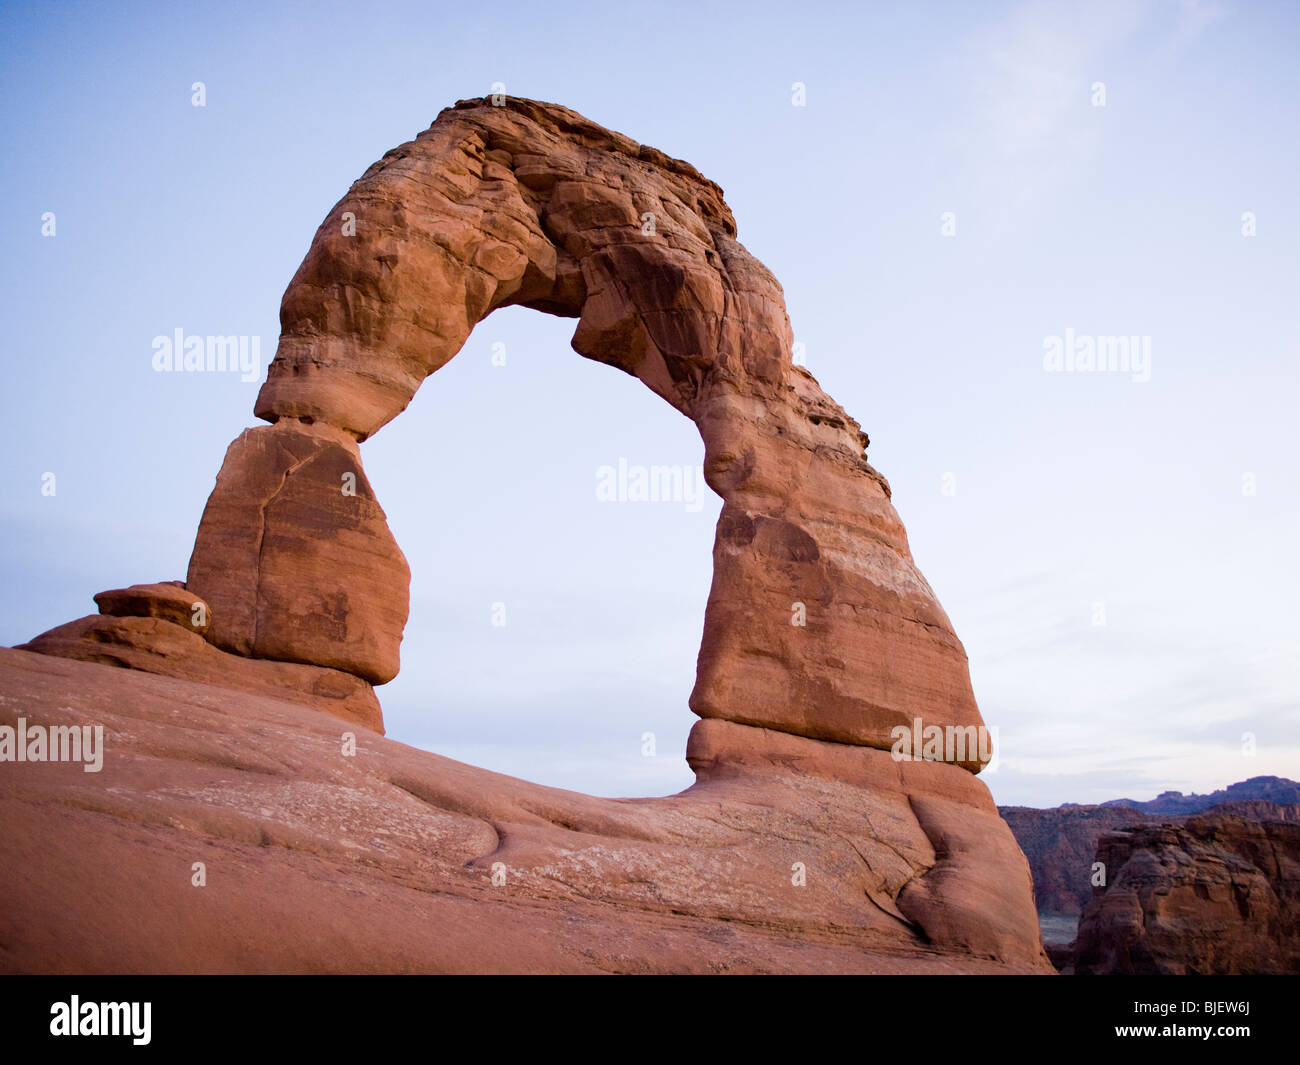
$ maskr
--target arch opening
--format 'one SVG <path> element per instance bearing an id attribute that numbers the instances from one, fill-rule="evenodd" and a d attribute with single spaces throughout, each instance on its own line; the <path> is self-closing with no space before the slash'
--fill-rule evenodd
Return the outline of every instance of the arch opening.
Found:
<path id="1" fill-rule="evenodd" d="M 323 666 L 381 685 L 397 675 L 410 572 L 362 469 L 359 445 L 402 412 L 422 382 L 459 352 L 476 324 L 496 309 L 516 305 L 578 319 L 571 347 L 634 376 L 694 422 L 704 443 L 704 478 L 723 501 L 714 541 L 714 565 L 690 707 L 698 716 L 845 744 L 890 749 L 899 727 L 981 727 L 963 651 L 943 610 L 913 562 L 885 480 L 865 459 L 866 434 L 791 358 L 791 332 L 779 283 L 740 243 L 720 189 L 691 167 L 554 105 L 512 99 L 504 106 L 465 100 L 369 169 L 326 218 L 282 300 L 282 338 L 255 409 L 271 425 L 247 431 L 232 445 L 197 536 L 187 583 L 214 606 L 209 641 L 236 654 Z M 331 488 L 350 475 L 359 487 L 342 501 Z M 976 772 L 988 755 L 955 759 Z"/>
<path id="2" fill-rule="evenodd" d="M 401 673 L 380 690 L 388 735 L 482 768 L 591 794 L 648 796 L 678 792 L 692 781 L 683 753 L 693 716 L 686 705 L 695 677 L 719 499 L 702 482 L 702 448 L 695 427 L 656 397 L 566 350 L 572 324 L 521 308 L 507 308 L 479 324 L 460 353 L 426 383 L 405 413 L 363 445 L 366 472 L 411 569 L 411 607 L 403 638 Z M 658 470 L 690 479 L 633 499 L 626 473 L 619 498 L 619 464 L 628 472 Z M 606 466 L 614 492 L 602 499 Z"/>

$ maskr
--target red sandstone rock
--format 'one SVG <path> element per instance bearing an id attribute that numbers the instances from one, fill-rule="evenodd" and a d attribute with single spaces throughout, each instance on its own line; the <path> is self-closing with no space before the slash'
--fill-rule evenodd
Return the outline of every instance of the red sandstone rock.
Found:
<path id="1" fill-rule="evenodd" d="M 210 624 L 210 607 L 198 596 L 186 590 L 184 582 L 162 582 L 106 591 L 95 595 L 94 600 L 101 614 L 118 617 L 157 618 L 175 623 L 201 635 L 205 634 Z"/>
<path id="2" fill-rule="evenodd" d="M 888 753 L 859 746 L 823 742 L 719 720 L 703 720 L 693 728 L 686 755 L 700 782 L 726 780 L 731 786 L 787 778 L 824 781 L 854 789 L 874 808 L 868 833 L 855 826 L 849 834 L 860 857 L 881 881 L 865 892 L 877 907 L 923 929 L 929 940 L 982 956 L 1011 957 L 1023 951 L 1025 928 L 1037 927 L 1028 865 L 982 783 L 960 767 L 926 762 L 896 762 Z M 923 877 L 914 877 L 914 867 L 897 859 L 908 852 L 922 856 L 929 869 Z M 834 834 L 837 826 L 827 823 L 824 830 Z"/>
<path id="3" fill-rule="evenodd" d="M 208 639 L 220 648 L 240 655 L 317 665 L 349 672 L 377 684 L 391 680 L 398 671 L 400 642 L 408 611 L 409 566 L 393 538 L 363 470 L 355 441 L 342 432 L 285 421 L 275 426 L 246 430 L 231 447 L 204 512 L 189 569 L 187 587 L 211 602 L 213 617 Z"/>
<path id="4" fill-rule="evenodd" d="M 1096 858 L 1106 866 L 1108 882 L 1084 909 L 1075 946 L 1075 971 L 1080 973 L 1205 974 L 1300 973 L 1300 824 L 1277 821 L 1253 821 L 1218 812 L 1189 819 L 1184 825 L 1147 825 L 1101 837 Z"/>
<path id="5" fill-rule="evenodd" d="M 1152 813 L 1140 807 L 1107 804 L 1063 806 L 1056 808 L 999 807 L 999 812 L 1010 828 L 1030 865 L 1038 910 L 1058 914 L 1079 914 L 1093 897 L 1091 878 L 1099 840 L 1104 834 L 1145 824 L 1182 824 L 1188 815 Z M 1215 802 L 1215 813 L 1231 813 L 1249 820 L 1278 820 L 1300 822 L 1300 806 L 1261 800 Z M 1227 790 L 1244 789 L 1248 784 L 1238 784 Z"/>
<path id="6" fill-rule="evenodd" d="M 1126 807 L 1091 805 L 1045 809 L 1005 807 L 999 810 L 1030 864 L 1038 910 L 1056 914 L 1080 914 L 1092 896 L 1091 875 L 1098 841 L 1103 834 L 1142 823 L 1146 818 L 1138 812 Z"/>
<path id="7" fill-rule="evenodd" d="M 0 723 L 103 725 L 105 749 L 100 773 L 67 763 L 0 763 L 0 970 L 10 972 L 1048 972 L 1028 905 L 1027 870 L 982 783 L 961 768 L 922 762 L 900 767 L 887 754 L 716 721 L 700 722 L 691 744 L 700 780 L 680 795 L 656 799 L 600 799 L 515 780 L 356 730 L 355 755 L 343 740 L 349 725 L 294 702 L 57 657 L 0 649 Z M 193 886 L 194 862 L 204 862 L 206 885 Z"/>
<path id="8" fill-rule="evenodd" d="M 221 652 L 188 627 L 150 616 L 109 617 L 92 615 L 52 629 L 20 647 L 24 650 L 195 681 L 236 692 L 268 695 L 306 705 L 383 734 L 382 711 L 371 685 L 350 674 L 320 667 L 245 658 Z"/>

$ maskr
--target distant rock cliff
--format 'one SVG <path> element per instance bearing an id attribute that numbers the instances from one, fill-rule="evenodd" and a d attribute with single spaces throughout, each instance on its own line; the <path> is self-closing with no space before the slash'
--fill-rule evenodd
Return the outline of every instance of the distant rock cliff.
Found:
<path id="1" fill-rule="evenodd" d="M 1036 809 L 1020 807 L 1001 807 L 1000 811 L 1029 862 L 1034 885 L 1036 907 L 1041 912 L 1079 915 L 1092 896 L 1090 874 L 1099 838 L 1104 832 L 1130 826 L 1143 820 L 1130 809 L 1095 806 L 1076 806 L 1053 809 Z"/>
<path id="2" fill-rule="evenodd" d="M 1181 823 L 1190 815 L 1210 808 L 1256 820 L 1300 821 L 1300 784 L 1284 778 L 1263 776 L 1236 783 L 1205 796 L 1167 792 L 1152 801 L 1141 803 L 1125 799 L 1094 805 L 1067 804 L 1049 809 L 1009 806 L 999 808 L 1030 864 L 1038 911 L 1047 913 L 1080 914 L 1093 896 L 1091 874 L 1099 840 L 1105 832 L 1148 824 Z"/>
<path id="3" fill-rule="evenodd" d="M 1218 811 L 1188 819 L 1184 825 L 1147 825 L 1102 836 L 1096 857 L 1107 869 L 1107 887 L 1097 890 L 1081 918 L 1074 956 L 1074 971 L 1083 974 L 1205 974 L 1300 973 L 1300 823 L 1257 821 Z"/>

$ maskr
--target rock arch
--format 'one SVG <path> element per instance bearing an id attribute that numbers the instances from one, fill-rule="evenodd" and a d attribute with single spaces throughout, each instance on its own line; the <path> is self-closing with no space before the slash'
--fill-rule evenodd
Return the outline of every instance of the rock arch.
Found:
<path id="1" fill-rule="evenodd" d="M 697 783 L 679 795 L 654 800 L 602 800 L 502 777 L 370 736 L 339 801 L 362 780 L 384 801 L 462 823 L 464 834 L 407 833 L 410 854 L 433 850 L 440 864 L 410 874 L 415 882 L 473 892 L 493 862 L 508 862 L 514 889 L 546 906 L 576 898 L 614 907 L 620 931 L 669 914 L 742 923 L 809 947 L 819 935 L 862 950 L 991 959 L 1027 971 L 1049 971 L 1038 934 L 1028 867 L 977 772 L 986 751 L 937 752 L 940 760 L 899 760 L 889 753 L 895 726 L 976 731 L 981 724 L 961 643 L 912 558 L 885 479 L 866 462 L 861 428 L 789 356 L 792 339 L 779 284 L 740 244 L 720 190 L 690 167 L 550 103 L 463 101 L 367 171 L 325 220 L 282 300 L 282 340 L 255 409 L 270 425 L 245 430 L 230 446 L 199 526 L 187 579 L 98 594 L 99 613 L 50 630 L 22 649 L 160 674 L 173 680 L 135 687 L 101 677 L 104 691 L 151 693 L 145 721 L 120 706 L 121 740 L 192 713 L 227 726 L 291 782 L 312 777 L 324 791 L 340 787 L 335 729 L 300 703 L 383 732 L 373 687 L 397 674 L 410 573 L 362 468 L 359 443 L 401 412 L 423 380 L 454 355 L 481 317 L 511 302 L 578 319 L 574 348 L 633 375 L 694 421 L 704 442 L 706 480 L 723 499 L 692 708 L 699 715 L 686 749 Z M 246 810 L 248 837 L 265 841 L 276 793 Z M 121 768 L 150 794 L 149 752 Z M 517 920 L 476 893 L 487 923 Z M 234 805 L 258 786 L 231 781 Z M 357 854 L 349 850 L 333 873 L 343 881 Z M 234 774 L 223 736 L 217 770 Z M 401 897 L 425 916 L 421 891 Z M 200 942 L 222 942 L 219 919 Z M 118 910 L 152 920 L 133 900 Z M 378 827 L 375 805 L 356 815 Z M 390 937 L 381 957 L 401 955 Z"/>
<path id="2" fill-rule="evenodd" d="M 466 100 L 443 112 L 428 130 L 371 166 L 327 216 L 282 300 L 282 337 L 255 409 L 272 426 L 246 431 L 230 448 L 198 533 L 186 586 L 213 606 L 209 641 L 239 655 L 329 667 L 381 684 L 396 675 L 410 574 L 363 474 L 358 445 L 404 409 L 423 380 L 457 354 L 475 324 L 500 306 L 519 305 L 578 319 L 572 345 L 579 353 L 632 374 L 696 423 L 705 446 L 705 479 L 724 501 L 714 546 L 714 573 L 691 707 L 700 716 L 849 744 L 888 748 L 898 724 L 980 725 L 964 652 L 934 594 L 913 563 L 886 481 L 866 460 L 861 429 L 790 357 L 792 333 L 778 281 L 740 243 L 721 189 L 690 166 L 554 105 L 509 98 L 504 106 Z M 357 494 L 341 495 L 340 480 L 354 472 Z"/>

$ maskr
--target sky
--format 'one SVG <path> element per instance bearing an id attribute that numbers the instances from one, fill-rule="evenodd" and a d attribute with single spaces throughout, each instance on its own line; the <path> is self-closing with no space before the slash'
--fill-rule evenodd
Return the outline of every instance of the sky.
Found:
<path id="1" fill-rule="evenodd" d="M 997 770 L 982 775 L 998 803 L 1042 806 L 1213 789 L 1259 774 L 1300 777 L 1298 370 L 1300 355 L 1300 63 L 1300 7 L 1266 2 L 519 4 L 6 4 L 0 7 L 0 226 L 8 445 L 0 471 L 0 644 L 11 645 L 92 611 L 95 591 L 184 576 L 199 517 L 228 443 L 246 426 L 278 334 L 278 302 L 322 218 L 373 161 L 427 127 L 444 106 L 496 91 L 560 103 L 694 165 L 724 188 L 743 243 L 779 277 L 808 370 L 871 434 L 870 461 L 888 477 L 915 556 L 967 648 L 975 694 L 1000 743 Z M 413 572 L 401 675 L 379 690 L 389 737 L 511 775 L 601 795 L 668 795 L 693 781 L 683 758 L 719 501 L 710 491 L 699 504 L 600 502 L 596 471 L 610 464 L 699 466 L 703 448 L 692 423 L 627 376 L 571 352 L 572 322 L 513 307 L 490 315 L 399 418 L 362 446 L 364 465 Z M 260 338 L 257 376 L 155 373 L 152 340 L 175 331 Z M 1116 337 L 1131 338 L 1132 363 L 1099 372 L 1074 359 Z"/>

